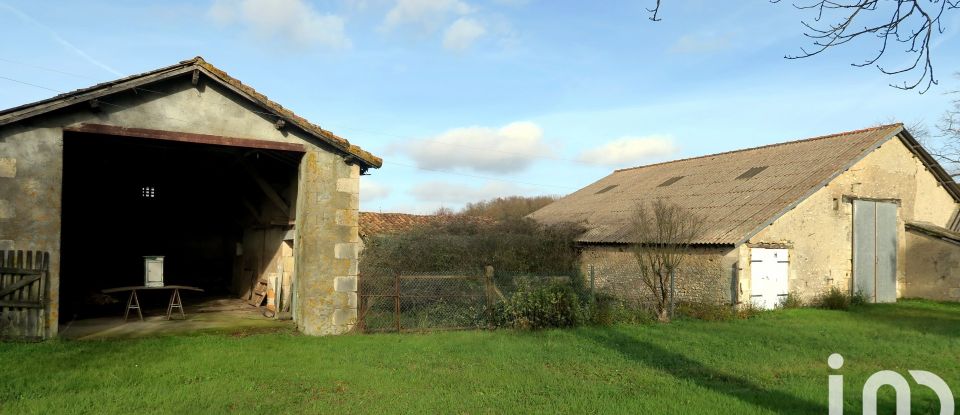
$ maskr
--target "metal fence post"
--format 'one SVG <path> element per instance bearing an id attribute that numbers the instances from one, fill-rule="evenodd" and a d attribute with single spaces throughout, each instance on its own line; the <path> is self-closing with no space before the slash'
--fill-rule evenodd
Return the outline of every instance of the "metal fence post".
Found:
<path id="1" fill-rule="evenodd" d="M 671 269 L 670 272 L 670 312 L 669 310 L 670 319 L 672 320 L 674 319 L 675 305 L 675 270 Z"/>
<path id="2" fill-rule="evenodd" d="M 401 293 L 400 288 L 400 274 L 399 272 L 395 274 L 395 312 L 396 328 L 398 333 L 401 332 L 400 305 L 400 297 Z"/>
<path id="3" fill-rule="evenodd" d="M 593 264 L 589 264 L 590 286 L 590 290 L 591 298 L 595 298 L 595 269 Z"/>
<path id="4" fill-rule="evenodd" d="M 494 273 L 494 269 L 491 265 L 484 266 L 484 276 L 486 299 L 488 322 L 488 328 L 492 328 L 494 323 L 493 279 Z"/>
<path id="5" fill-rule="evenodd" d="M 355 326 L 360 333 L 365 332 L 365 315 L 364 311 L 366 307 L 365 307 L 364 286 L 363 288 L 364 283 L 363 274 L 358 272 L 357 279 L 357 301 L 358 305 L 357 310 L 357 322 Z"/>

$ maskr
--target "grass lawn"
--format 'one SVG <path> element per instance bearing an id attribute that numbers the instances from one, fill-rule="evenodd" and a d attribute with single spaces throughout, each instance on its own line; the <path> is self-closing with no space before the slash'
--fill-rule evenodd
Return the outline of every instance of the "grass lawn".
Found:
<path id="1" fill-rule="evenodd" d="M 668 325 L 623 326 L 535 332 L 487 331 L 367 335 L 314 338 L 283 332 L 247 335 L 217 334 L 102 341 L 54 341 L 36 344 L 1 343 L 0 414 L 104 413 L 183 414 L 234 413 L 605 413 L 827 413 L 827 375 L 840 373 L 845 377 L 846 414 L 860 414 L 860 393 L 867 376 L 885 368 L 905 375 L 908 369 L 924 369 L 940 375 L 960 397 L 960 304 L 902 301 L 895 305 L 874 305 L 847 312 L 806 309 L 771 312 L 750 320 L 726 322 L 679 321 Z M 939 406 L 933 393 L 911 381 L 914 413 L 938 413 Z M 826 357 L 835 352 L 843 355 L 846 362 L 840 371 L 829 370 Z M 881 392 L 881 408 L 892 408 L 893 392 Z"/>

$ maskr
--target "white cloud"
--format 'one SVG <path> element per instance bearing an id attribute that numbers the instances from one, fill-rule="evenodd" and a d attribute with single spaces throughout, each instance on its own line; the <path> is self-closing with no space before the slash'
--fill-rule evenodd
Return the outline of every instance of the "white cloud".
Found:
<path id="1" fill-rule="evenodd" d="M 464 15 L 475 11 L 469 4 L 459 0 L 397 0 L 393 8 L 389 10 L 385 18 L 384 25 L 387 30 L 406 25 L 418 26 L 422 31 L 432 32 L 442 26 L 451 15 Z"/>
<path id="2" fill-rule="evenodd" d="M 266 39 L 281 39 L 290 41 L 299 46 L 307 46 L 320 45 L 336 49 L 349 48 L 351 43 L 344 30 L 345 23 L 343 18 L 337 15 L 320 13 L 303 0 L 216 0 L 208 11 L 208 16 L 217 23 L 224 25 L 238 23 L 248 27 L 259 37 Z"/>
<path id="3" fill-rule="evenodd" d="M 705 54 L 719 52 L 733 47 L 733 34 L 731 33 L 720 35 L 713 33 L 706 33 L 704 34 L 689 34 L 681 36 L 669 49 L 670 53 L 685 54 Z"/>
<path id="4" fill-rule="evenodd" d="M 444 35 L 443 42 L 443 47 L 449 50 L 462 51 L 467 49 L 479 38 L 486 34 L 486 30 L 484 26 L 474 19 L 468 18 L 459 18 L 454 23 L 449 26 Z"/>
<path id="5" fill-rule="evenodd" d="M 383 199 L 389 196 L 392 190 L 391 188 L 387 186 L 372 180 L 366 177 L 361 177 L 360 182 L 360 196 L 363 203 L 370 202 L 376 200 Z"/>
<path id="6" fill-rule="evenodd" d="M 508 183 L 488 182 L 480 186 L 471 186 L 455 183 L 440 181 L 429 181 L 417 185 L 410 190 L 410 194 L 420 202 L 435 202 L 447 207 L 451 207 L 487 199 L 516 195 L 521 195 L 529 191 L 529 189 Z"/>
<path id="7" fill-rule="evenodd" d="M 652 135 L 643 137 L 624 137 L 609 142 L 599 147 L 582 152 L 578 158 L 582 162 L 611 166 L 631 165 L 648 159 L 673 155 L 678 151 L 671 136 L 663 135 Z"/>
<path id="8" fill-rule="evenodd" d="M 364 11 L 368 9 L 371 5 L 371 0 L 341 0 L 344 5 L 350 10 L 360 11 Z"/>
<path id="9" fill-rule="evenodd" d="M 536 158 L 550 153 L 549 149 L 543 142 L 543 133 L 539 126 L 531 122 L 514 122 L 498 129 L 478 126 L 452 129 L 432 138 L 403 143 L 401 149 L 415 161 L 419 167 L 429 169 L 450 169 L 465 168 L 483 172 L 506 173 L 521 171 L 527 168 Z"/>

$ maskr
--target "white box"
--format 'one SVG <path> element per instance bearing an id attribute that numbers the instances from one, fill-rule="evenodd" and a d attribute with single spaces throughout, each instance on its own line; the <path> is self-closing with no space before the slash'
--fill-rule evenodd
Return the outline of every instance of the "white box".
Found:
<path id="1" fill-rule="evenodd" d="M 147 287 L 164 287 L 163 272 L 163 266 L 164 256 L 144 256 L 145 274 L 145 281 L 144 285 Z"/>

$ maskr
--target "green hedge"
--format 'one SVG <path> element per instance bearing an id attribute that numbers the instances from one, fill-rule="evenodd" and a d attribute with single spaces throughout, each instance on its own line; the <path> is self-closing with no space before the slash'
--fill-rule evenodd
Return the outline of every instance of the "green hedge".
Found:
<path id="1" fill-rule="evenodd" d="M 368 237 L 365 241 L 365 246 L 360 263 L 361 273 L 387 269 L 402 272 L 480 272 L 488 265 L 493 266 L 495 270 L 516 273 L 570 275 L 576 271 L 578 258 L 573 242 L 576 237 L 583 232 L 582 228 L 570 225 L 556 226 L 542 226 L 530 220 L 511 220 L 494 223 L 484 223 L 461 216 L 453 216 L 448 220 L 418 227 L 403 233 Z"/>

